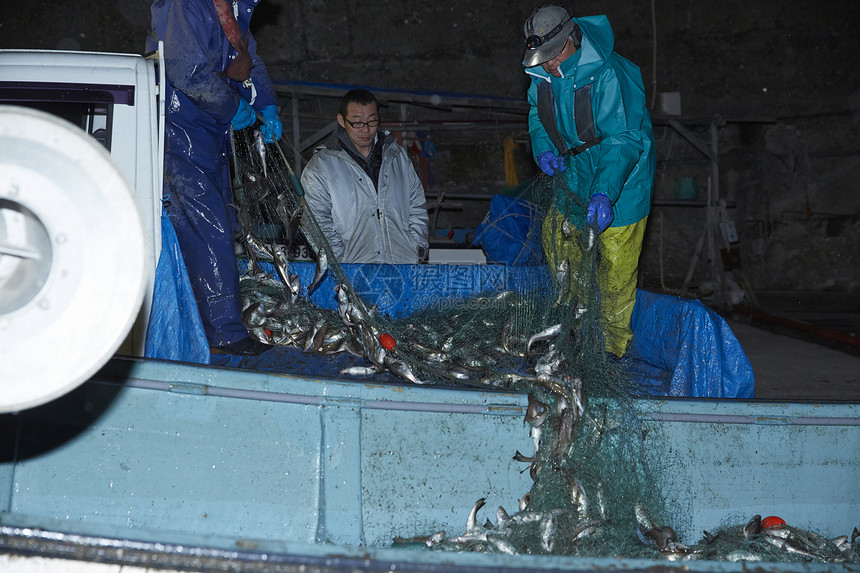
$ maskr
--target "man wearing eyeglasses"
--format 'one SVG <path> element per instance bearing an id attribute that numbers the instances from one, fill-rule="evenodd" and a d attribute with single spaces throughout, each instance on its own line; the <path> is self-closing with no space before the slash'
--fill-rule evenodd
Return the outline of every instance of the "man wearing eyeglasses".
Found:
<path id="1" fill-rule="evenodd" d="M 337 117 L 338 125 L 332 137 L 316 150 L 301 176 L 309 206 L 331 245 L 334 254 L 340 263 L 378 263 L 409 264 L 422 262 L 428 254 L 428 218 L 423 186 L 405 149 L 386 131 L 379 132 L 380 119 L 377 99 L 370 91 L 355 89 L 346 93 L 342 99 Z"/>
<path id="2" fill-rule="evenodd" d="M 635 297 L 639 256 L 651 201 L 655 163 L 652 125 L 645 103 L 644 88 L 639 68 L 614 52 L 614 34 L 606 16 L 574 18 L 563 7 L 548 5 L 534 11 L 524 24 L 525 50 L 523 65 L 531 80 L 527 95 L 530 106 L 529 124 L 533 155 L 541 170 L 553 178 L 554 204 L 544 223 L 543 240 L 547 258 L 553 268 L 567 267 L 573 270 L 582 258 L 581 247 L 597 243 L 599 256 L 598 282 L 606 351 L 620 357 L 624 355 L 632 338 L 630 323 Z M 575 230 L 567 233 L 565 223 Z"/>

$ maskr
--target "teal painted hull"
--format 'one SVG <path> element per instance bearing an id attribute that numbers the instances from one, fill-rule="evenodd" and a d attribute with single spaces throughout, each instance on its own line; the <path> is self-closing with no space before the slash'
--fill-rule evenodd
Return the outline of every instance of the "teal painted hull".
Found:
<path id="1" fill-rule="evenodd" d="M 108 539 L 174 544 L 230 551 L 241 549 L 284 556 L 345 557 L 409 563 L 586 569 L 618 567 L 619 560 L 459 554 L 392 548 L 393 537 L 463 532 L 468 512 L 478 498 L 487 498 L 487 507 L 516 511 L 518 498 L 530 489 L 531 479 L 512 453 L 534 448 L 523 423 L 527 397 L 518 394 L 376 384 L 205 367 L 173 362 L 116 358 L 81 388 L 43 407 L 0 418 L 3 441 L 0 451 L 0 539 L 15 539 L 35 527 Z M 737 400 L 639 399 L 648 444 L 666 451 L 659 486 L 675 511 L 673 524 L 681 540 L 693 543 L 701 539 L 702 530 L 747 520 L 752 514 L 777 515 L 831 537 L 847 534 L 860 523 L 860 404 L 769 403 Z M 736 571 L 730 563 L 701 563 L 701 567 Z"/>

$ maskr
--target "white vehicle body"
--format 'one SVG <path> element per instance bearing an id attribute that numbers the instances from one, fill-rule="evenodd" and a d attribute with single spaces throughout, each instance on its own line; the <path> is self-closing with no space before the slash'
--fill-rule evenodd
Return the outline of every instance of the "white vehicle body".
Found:
<path id="1" fill-rule="evenodd" d="M 105 146 L 133 189 L 135 201 L 142 219 L 146 250 L 146 262 L 150 271 L 142 308 L 128 337 L 120 348 L 120 353 L 143 357 L 147 324 L 152 302 L 155 270 L 161 246 L 161 232 L 163 153 L 163 103 L 159 99 L 159 77 L 155 59 L 131 54 L 94 53 L 25 50 L 0 50 L 0 105 L 20 105 L 45 111 L 72 122 Z M 50 169 L 50 158 L 45 158 L 46 169 Z"/>

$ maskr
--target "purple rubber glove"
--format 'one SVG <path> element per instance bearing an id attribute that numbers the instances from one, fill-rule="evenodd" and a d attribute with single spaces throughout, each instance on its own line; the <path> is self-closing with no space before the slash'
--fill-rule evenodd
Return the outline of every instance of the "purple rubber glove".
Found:
<path id="1" fill-rule="evenodd" d="M 275 105 L 270 105 L 262 110 L 262 125 L 260 129 L 266 143 L 272 143 L 279 140 L 282 135 L 282 123 L 279 117 L 278 110 Z"/>
<path id="2" fill-rule="evenodd" d="M 566 171 L 566 166 L 562 157 L 557 156 L 550 151 L 545 151 L 538 155 L 537 159 L 540 169 L 546 174 L 550 176 L 554 175 L 556 171 L 561 172 Z"/>
<path id="3" fill-rule="evenodd" d="M 587 208 L 587 223 L 596 227 L 598 233 L 601 233 L 609 227 L 614 219 L 614 214 L 612 208 L 612 204 L 608 196 L 602 193 L 597 193 L 592 196 Z"/>
<path id="4" fill-rule="evenodd" d="M 256 114 L 248 101 L 241 97 L 238 109 L 231 122 L 233 129 L 238 130 L 249 127 L 256 122 Z"/>

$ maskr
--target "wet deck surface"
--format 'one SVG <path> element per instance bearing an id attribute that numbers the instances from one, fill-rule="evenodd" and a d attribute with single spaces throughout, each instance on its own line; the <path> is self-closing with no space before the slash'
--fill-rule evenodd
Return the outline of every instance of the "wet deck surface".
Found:
<path id="1" fill-rule="evenodd" d="M 860 402 L 860 299 L 834 295 L 786 293 L 759 294 L 762 312 L 773 319 L 755 317 L 736 312 L 728 322 L 745 351 L 753 367 L 757 398 L 777 400 L 832 400 Z"/>

